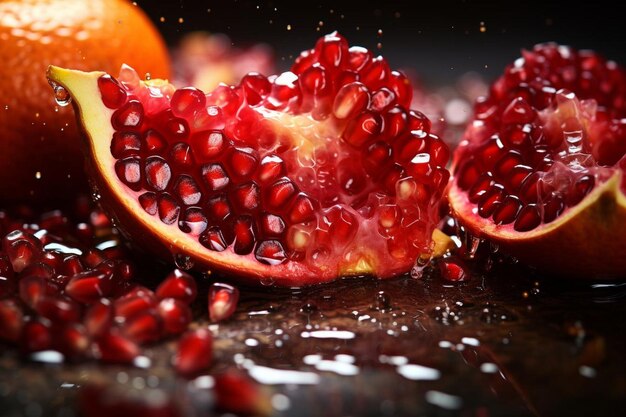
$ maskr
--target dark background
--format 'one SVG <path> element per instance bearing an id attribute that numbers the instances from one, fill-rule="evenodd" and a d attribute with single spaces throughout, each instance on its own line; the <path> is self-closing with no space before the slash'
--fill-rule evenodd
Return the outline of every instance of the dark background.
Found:
<path id="1" fill-rule="evenodd" d="M 284 68 L 303 49 L 312 47 L 319 36 L 337 29 L 352 42 L 376 50 L 379 42 L 383 45 L 380 50 L 390 61 L 393 67 L 413 67 L 427 82 L 437 84 L 449 82 L 468 70 L 478 71 L 490 79 L 496 76 L 506 64 L 517 57 L 521 48 L 529 48 L 538 42 L 553 41 L 568 44 L 577 48 L 591 48 L 616 61 L 626 64 L 626 4 L 616 1 L 566 2 L 562 1 L 524 2 L 461 0 L 346 2 L 325 2 L 301 0 L 283 1 L 222 0 L 218 1 L 172 0 L 165 2 L 146 0 L 136 2 L 147 12 L 165 36 L 172 46 L 186 33 L 196 30 L 227 33 L 237 46 L 260 42 L 269 43 L 274 47 Z M 320 20 L 324 25 L 317 31 Z M 480 31 L 482 21 L 486 30 Z"/>

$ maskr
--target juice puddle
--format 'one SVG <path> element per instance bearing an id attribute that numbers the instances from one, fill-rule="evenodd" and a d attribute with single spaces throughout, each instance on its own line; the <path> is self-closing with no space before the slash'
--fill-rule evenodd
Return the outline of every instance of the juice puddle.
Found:
<path id="1" fill-rule="evenodd" d="M 456 284 L 442 280 L 435 267 L 420 280 L 403 277 L 391 280 L 351 279 L 311 288 L 293 289 L 241 288 L 241 299 L 233 318 L 219 325 L 206 323 L 206 296 L 210 280 L 201 282 L 195 309 L 196 325 L 209 325 L 216 335 L 212 376 L 234 371 L 259 385 L 258 397 L 267 403 L 262 413 L 287 416 L 396 415 L 535 415 L 567 413 L 571 415 L 610 414 L 624 407 L 626 326 L 621 318 L 626 312 L 626 283 L 576 284 L 532 277 L 518 267 L 497 265 L 488 274 L 470 270 L 470 279 Z M 5 409 L 32 415 L 74 415 L 76 399 L 101 397 L 121 404 L 112 410 L 150 410 L 168 415 L 200 415 L 213 408 L 215 379 L 205 376 L 189 381 L 176 377 L 169 364 L 176 342 L 172 341 L 147 348 L 146 357 L 133 368 L 89 364 L 63 365 L 54 363 L 54 355 L 41 355 L 35 360 L 49 363 L 22 362 L 9 351 L 0 358 L 0 397 Z"/>

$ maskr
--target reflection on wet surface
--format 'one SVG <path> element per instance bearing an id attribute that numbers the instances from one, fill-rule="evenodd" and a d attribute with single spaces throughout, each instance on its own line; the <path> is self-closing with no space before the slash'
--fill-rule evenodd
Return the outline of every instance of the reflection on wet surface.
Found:
<path id="1" fill-rule="evenodd" d="M 176 345 L 174 341 L 150 347 L 135 368 L 83 364 L 59 365 L 54 352 L 42 352 L 31 362 L 21 362 L 9 348 L 0 358 L 0 400 L 6 415 L 74 415 L 76 401 L 87 412 L 93 409 L 85 399 L 104 405 L 100 409 L 133 412 L 149 410 L 160 415 L 205 415 L 214 407 L 214 376 L 236 370 L 259 384 L 259 395 L 267 400 L 268 407 L 254 410 L 285 416 L 328 416 L 465 415 L 469 416 L 584 415 L 620 415 L 626 408 L 626 283 L 572 283 L 551 281 L 515 266 L 496 264 L 489 273 L 478 273 L 479 267 L 471 264 L 471 279 L 454 285 L 441 279 L 438 268 L 429 269 L 421 280 L 402 277 L 393 280 L 351 279 L 313 288 L 272 290 L 241 288 L 241 301 L 232 320 L 219 325 L 206 323 L 206 304 L 195 303 L 196 326 L 209 326 L 215 335 L 215 361 L 209 375 L 188 381 L 176 377 L 168 363 Z M 201 282 L 199 300 L 204 301 L 210 280 Z"/>

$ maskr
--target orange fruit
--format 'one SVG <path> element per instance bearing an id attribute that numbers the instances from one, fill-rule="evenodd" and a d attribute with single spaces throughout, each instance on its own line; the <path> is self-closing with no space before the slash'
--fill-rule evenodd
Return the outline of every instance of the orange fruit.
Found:
<path id="1" fill-rule="evenodd" d="M 0 149 L 0 203 L 23 202 L 51 202 L 65 199 L 84 189 L 86 183 L 76 124 L 72 110 L 56 104 L 45 76 L 47 66 L 53 64 L 86 70 L 101 69 L 117 73 L 123 63 L 131 64 L 142 75 L 148 73 L 155 77 L 166 78 L 170 77 L 170 62 L 165 43 L 155 27 L 140 8 L 124 0 L 0 0 Z"/>

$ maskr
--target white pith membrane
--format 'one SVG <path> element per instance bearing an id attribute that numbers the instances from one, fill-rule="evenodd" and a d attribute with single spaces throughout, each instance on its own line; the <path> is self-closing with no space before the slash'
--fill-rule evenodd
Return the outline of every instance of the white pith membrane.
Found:
<path id="1" fill-rule="evenodd" d="M 307 246 L 311 243 L 309 236 L 317 226 L 306 224 L 292 225 L 288 233 L 293 244 L 300 245 L 306 253 L 306 263 L 289 260 L 271 265 L 260 264 L 255 257 L 255 250 L 245 256 L 234 253 L 232 244 L 222 252 L 210 251 L 199 243 L 197 234 L 181 232 L 177 223 L 166 225 L 155 215 L 147 214 L 138 199 L 147 190 L 133 191 L 120 181 L 113 168 L 117 160 L 110 154 L 111 138 L 115 132 L 110 119 L 115 111 L 105 107 L 101 101 L 97 81 L 102 72 L 86 73 L 51 67 L 49 77 L 69 91 L 80 112 L 82 123 L 87 129 L 90 151 L 98 171 L 100 190 L 104 195 L 103 184 L 111 188 L 109 198 L 118 199 L 123 214 L 118 207 L 115 214 L 120 218 L 132 216 L 140 223 L 147 239 L 151 234 L 159 235 L 162 242 L 169 242 L 169 252 L 174 255 L 181 253 L 189 256 L 196 261 L 218 269 L 235 271 L 241 274 L 262 277 L 275 277 L 278 284 L 283 276 L 302 276 L 301 282 L 318 282 L 332 279 L 338 276 L 372 273 L 385 277 L 409 270 L 413 260 L 400 263 L 388 253 L 385 238 L 381 237 L 376 224 L 378 217 L 365 218 L 350 206 L 350 196 L 343 196 L 336 202 L 355 218 L 359 226 L 357 232 L 345 248 L 335 248 L 344 251 L 343 258 L 335 265 L 326 263 L 323 259 L 316 263 L 316 257 L 322 256 Z M 254 110 L 263 113 L 264 120 L 273 121 L 275 130 L 284 129 L 293 145 L 290 151 L 296 154 L 294 158 L 300 165 L 298 172 L 304 174 L 292 179 L 301 190 L 317 198 L 319 175 L 306 176 L 308 165 L 312 173 L 316 165 L 315 152 L 324 148 L 337 149 L 337 127 L 328 121 L 319 122 L 308 115 L 292 115 L 259 107 Z M 398 206 L 403 196 L 414 194 L 416 184 L 410 181 L 397 183 Z M 433 200 L 428 206 L 428 213 L 415 212 L 418 219 L 432 222 L 437 218 L 437 204 Z M 367 203 L 374 207 L 390 202 L 390 197 L 381 193 L 370 193 Z M 320 210 L 316 215 L 318 224 L 324 221 L 324 211 Z M 418 249 L 427 254 L 433 250 L 431 244 Z M 259 161 L 274 149 L 259 153 Z M 416 236 L 415 242 L 429 241 L 423 236 Z M 422 233 L 430 235 L 432 229 L 427 226 Z M 152 88 L 158 89 L 163 87 L 156 81 Z M 342 155 L 334 155 L 335 160 L 340 160 Z M 134 240 L 143 238 L 134 234 Z M 388 268 L 392 264 L 397 264 L 395 268 Z M 287 171 L 292 172 L 288 165 Z"/>

